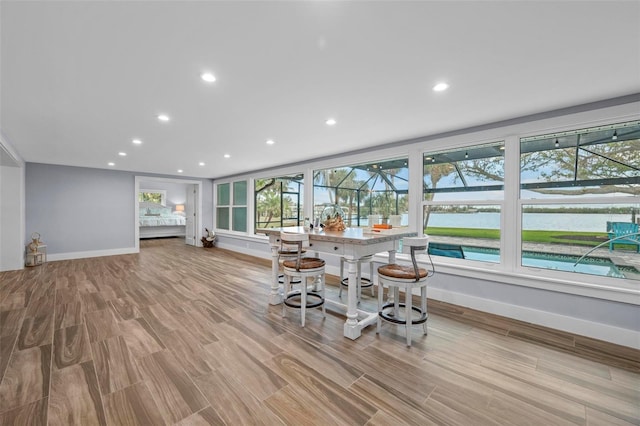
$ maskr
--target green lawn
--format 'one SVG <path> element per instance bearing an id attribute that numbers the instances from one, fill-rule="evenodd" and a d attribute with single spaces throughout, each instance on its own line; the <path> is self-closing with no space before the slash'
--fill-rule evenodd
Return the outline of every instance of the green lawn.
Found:
<path id="1" fill-rule="evenodd" d="M 602 232 L 580 232 L 558 231 L 523 231 L 523 241 L 528 242 L 533 242 L 570 245 L 581 245 L 593 247 L 607 240 L 607 234 Z M 429 227 L 425 231 L 428 235 L 473 238 L 496 239 L 500 239 L 500 231 L 495 229 L 457 228 Z"/>

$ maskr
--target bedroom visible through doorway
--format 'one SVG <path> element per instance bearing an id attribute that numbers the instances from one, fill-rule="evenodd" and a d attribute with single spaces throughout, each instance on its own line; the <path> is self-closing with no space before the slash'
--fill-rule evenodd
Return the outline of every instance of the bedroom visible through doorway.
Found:
<path id="1" fill-rule="evenodd" d="M 173 237 L 184 238 L 185 244 L 197 246 L 201 244 L 198 237 L 202 222 L 201 217 L 202 205 L 201 182 L 188 180 L 139 176 L 135 176 L 135 185 L 136 200 L 135 207 L 135 248 L 140 249 L 139 239 L 146 239 Z"/>

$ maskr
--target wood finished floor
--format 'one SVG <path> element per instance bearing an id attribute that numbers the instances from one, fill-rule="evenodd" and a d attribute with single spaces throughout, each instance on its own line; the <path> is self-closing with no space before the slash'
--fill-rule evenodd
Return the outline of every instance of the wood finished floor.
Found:
<path id="1" fill-rule="evenodd" d="M 324 320 L 319 310 L 308 311 L 305 329 L 300 327 L 298 311 L 281 318 L 281 306 L 268 306 L 270 263 L 224 250 L 187 247 L 176 239 L 142 241 L 140 254 L 54 262 L 26 270 L 0 273 L 0 425 L 238 425 L 242 424 L 395 425 L 565 425 L 640 425 L 640 359 L 637 351 L 441 303 L 430 301 L 429 335 L 423 336 L 415 326 L 412 348 L 405 347 L 404 329 L 386 323 L 380 336 L 369 326 L 356 342 L 342 337 L 343 317 L 330 311 Z M 362 304 L 372 306 L 376 299 L 364 295 Z M 337 287 L 329 287 L 330 297 L 337 297 Z"/>

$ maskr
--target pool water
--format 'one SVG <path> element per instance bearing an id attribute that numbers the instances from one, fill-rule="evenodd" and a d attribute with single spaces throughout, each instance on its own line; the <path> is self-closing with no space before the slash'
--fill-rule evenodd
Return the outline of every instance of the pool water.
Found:
<path id="1" fill-rule="evenodd" d="M 550 253 L 523 251 L 522 265 L 524 266 L 580 273 L 618 278 L 627 278 L 621 269 L 626 269 L 630 272 L 638 272 L 632 267 L 620 267 L 616 265 L 608 258 L 596 257 L 589 257 L 582 259 L 578 265 L 575 265 L 579 258 L 578 256 L 554 254 Z M 499 250 L 490 248 L 463 246 L 464 254 L 465 258 L 471 260 L 499 263 L 500 259 Z"/>

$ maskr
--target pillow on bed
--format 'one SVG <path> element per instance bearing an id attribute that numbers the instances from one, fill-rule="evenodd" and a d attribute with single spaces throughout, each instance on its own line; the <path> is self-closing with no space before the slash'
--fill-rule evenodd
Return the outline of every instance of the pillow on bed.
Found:
<path id="1" fill-rule="evenodd" d="M 140 208 L 139 211 L 140 216 L 172 216 L 171 208 L 167 207 L 149 207 L 147 208 Z"/>
<path id="2" fill-rule="evenodd" d="M 163 208 L 152 208 L 148 209 L 151 211 L 148 213 L 164 216 L 171 215 L 171 209 L 162 207 Z"/>

